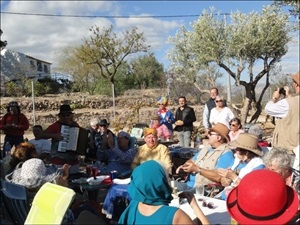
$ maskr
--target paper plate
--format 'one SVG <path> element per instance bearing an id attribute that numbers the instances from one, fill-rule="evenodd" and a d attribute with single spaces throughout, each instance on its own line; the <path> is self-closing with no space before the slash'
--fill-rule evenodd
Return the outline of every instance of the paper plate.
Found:
<path id="1" fill-rule="evenodd" d="M 104 175 L 100 176 L 97 176 L 96 179 L 93 177 L 87 179 L 87 182 L 91 185 L 97 185 L 101 184 L 103 180 L 109 177 L 108 175 Z"/>

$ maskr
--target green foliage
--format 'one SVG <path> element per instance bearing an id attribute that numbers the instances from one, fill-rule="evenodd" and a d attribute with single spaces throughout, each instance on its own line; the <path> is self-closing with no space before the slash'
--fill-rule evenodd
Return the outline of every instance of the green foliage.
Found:
<path id="1" fill-rule="evenodd" d="M 143 55 L 131 61 L 131 72 L 133 76 L 132 78 L 134 82 L 135 87 L 140 89 L 145 88 L 153 88 L 160 87 L 165 84 L 164 83 L 164 70 L 163 65 L 158 62 L 155 57 L 153 53 L 145 55 Z"/>
<path id="2" fill-rule="evenodd" d="M 11 82 L 6 83 L 5 86 L 5 95 L 8 96 L 17 96 L 15 97 L 21 96 L 17 94 L 21 92 L 20 91 L 16 84 L 16 83 L 11 81 Z"/>
<path id="3" fill-rule="evenodd" d="M 196 73 L 202 66 L 206 67 L 212 63 L 217 65 L 225 71 L 234 79 L 237 86 L 242 85 L 246 88 L 246 97 L 248 104 L 243 105 L 245 109 L 241 120 L 245 122 L 251 105 L 255 106 L 257 110 L 250 122 L 258 118 L 261 111 L 261 107 L 260 103 L 265 92 L 269 84 L 269 72 L 274 64 L 279 61 L 287 52 L 287 45 L 291 40 L 291 36 L 289 32 L 293 31 L 293 28 L 288 20 L 289 16 L 277 7 L 271 6 L 267 6 L 263 8 L 261 15 L 255 11 L 248 14 L 244 14 L 240 12 L 232 12 L 230 16 L 231 22 L 227 24 L 226 18 L 216 15 L 213 8 L 209 11 L 204 11 L 201 17 L 192 24 L 192 32 L 185 28 L 181 28 L 180 32 L 174 37 L 169 39 L 175 46 L 171 53 L 176 53 L 171 59 L 174 66 L 190 65 L 186 70 Z M 257 84 L 265 75 L 267 77 L 265 86 L 257 101 L 256 97 L 255 88 Z M 253 67 L 257 64 L 263 64 L 262 68 L 255 75 Z M 242 72 L 248 74 L 248 81 L 241 79 Z M 184 59 L 188 56 L 188 60 Z"/>
<path id="4" fill-rule="evenodd" d="M 61 52 L 59 56 L 60 60 L 59 61 L 59 67 L 56 69 L 71 75 L 73 79 L 72 85 L 66 84 L 74 91 L 87 92 L 91 95 L 97 93 L 96 90 L 101 77 L 98 68 L 94 65 L 85 63 L 82 59 L 82 55 L 84 54 L 83 47 L 65 47 Z"/>
<path id="5" fill-rule="evenodd" d="M 299 0 L 274 0 L 274 3 L 273 4 L 281 7 L 285 6 L 289 7 L 289 10 L 291 14 L 292 15 L 299 19 L 300 13 L 300 4 Z M 298 28 L 299 30 L 299 25 Z"/>
<path id="6" fill-rule="evenodd" d="M 7 45 L 7 41 L 4 41 L 0 40 L 0 50 L 4 49 Z M 3 32 L 1 28 L 0 31 L 0 36 L 2 36 Z"/>
<path id="7" fill-rule="evenodd" d="M 113 30 L 113 25 L 108 28 L 104 28 L 100 29 L 99 27 L 95 26 L 90 28 L 92 34 L 89 38 L 85 39 L 85 43 L 81 46 L 81 50 L 84 54 L 81 54 L 80 58 L 84 63 L 98 66 L 100 76 L 108 80 L 111 84 L 115 84 L 115 77 L 119 68 L 128 56 L 140 52 L 146 52 L 149 47 L 145 45 L 145 39 L 143 33 L 139 33 L 136 27 L 131 29 L 124 32 L 120 35 L 117 35 Z"/>

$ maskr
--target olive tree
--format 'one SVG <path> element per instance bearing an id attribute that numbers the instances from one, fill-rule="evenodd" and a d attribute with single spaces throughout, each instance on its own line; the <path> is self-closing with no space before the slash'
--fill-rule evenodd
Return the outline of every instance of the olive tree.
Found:
<path id="1" fill-rule="evenodd" d="M 148 88 L 161 87 L 164 80 L 164 68 L 162 64 L 158 62 L 153 53 L 149 54 L 147 54 L 134 59 L 130 62 L 131 68 L 131 73 L 133 74 L 134 78 L 134 85 L 141 89 L 144 88 Z"/>
<path id="2" fill-rule="evenodd" d="M 105 28 L 101 29 L 97 26 L 90 27 L 92 34 L 89 38 L 84 38 L 84 44 L 81 46 L 84 53 L 81 58 L 84 62 L 88 64 L 92 64 L 98 66 L 99 71 L 102 77 L 109 80 L 112 86 L 113 101 L 113 105 L 115 106 L 114 97 L 115 93 L 114 88 L 115 80 L 115 76 L 119 68 L 129 55 L 140 52 L 146 52 L 149 47 L 145 43 L 145 38 L 143 33 L 139 33 L 137 28 L 135 27 L 130 30 L 127 30 L 118 34 L 113 31 L 113 27 L 112 24 L 109 28 Z M 115 109 L 114 114 L 115 116 Z"/>
<path id="3" fill-rule="evenodd" d="M 184 38 L 186 44 L 185 51 L 189 53 L 190 66 L 191 70 L 197 71 L 203 65 L 216 64 L 233 78 L 236 86 L 242 85 L 245 89 L 245 95 L 241 117 L 242 121 L 246 124 L 248 115 L 251 109 L 253 113 L 249 122 L 256 121 L 262 110 L 261 102 L 264 94 L 270 83 L 269 82 L 270 71 L 273 65 L 281 59 L 287 52 L 287 45 L 292 39 L 290 32 L 293 29 L 289 22 L 289 16 L 277 7 L 273 6 L 265 6 L 261 13 L 253 12 L 245 14 L 238 11 L 230 13 L 231 22 L 228 24 L 225 17 L 215 13 L 214 7 L 210 11 L 204 10 L 202 15 L 191 25 L 192 31 L 182 29 L 183 33 L 179 36 Z M 257 99 L 255 89 L 257 85 L 265 77 L 265 86 Z M 173 51 L 177 51 L 179 45 L 175 45 Z M 244 73 L 248 79 L 241 78 Z M 173 40 L 174 44 L 177 41 L 175 37 Z M 188 56 L 180 55 L 183 59 Z M 181 38 L 178 42 L 184 42 Z M 176 61 L 173 62 L 176 67 Z"/>
<path id="4" fill-rule="evenodd" d="M 84 53 L 83 48 L 85 47 L 72 47 L 70 46 L 65 48 L 60 52 L 60 56 L 59 65 L 57 70 L 67 73 L 71 75 L 73 79 L 73 83 L 72 88 L 79 91 L 86 91 L 90 94 L 94 94 L 97 86 L 100 80 L 100 74 L 98 69 L 96 65 L 90 64 L 85 63 L 81 58 Z"/>

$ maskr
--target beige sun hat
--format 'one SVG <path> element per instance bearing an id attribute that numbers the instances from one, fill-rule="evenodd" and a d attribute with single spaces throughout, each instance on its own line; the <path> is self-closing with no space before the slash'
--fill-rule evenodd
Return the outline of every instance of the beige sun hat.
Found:
<path id="1" fill-rule="evenodd" d="M 215 125 L 211 128 L 210 127 L 210 131 L 213 131 L 217 133 L 228 141 L 226 142 L 228 143 L 230 139 L 228 135 L 229 134 L 229 130 L 226 125 L 225 125 L 221 123 L 218 123 Z"/>
<path id="2" fill-rule="evenodd" d="M 241 135 L 240 133 L 237 139 L 237 140 L 230 142 L 229 145 L 233 147 L 238 148 L 244 149 L 252 152 L 258 155 L 258 156 L 262 156 L 263 155 L 263 151 L 262 150 L 258 144 L 258 139 L 255 135 L 247 133 L 242 133 Z"/>

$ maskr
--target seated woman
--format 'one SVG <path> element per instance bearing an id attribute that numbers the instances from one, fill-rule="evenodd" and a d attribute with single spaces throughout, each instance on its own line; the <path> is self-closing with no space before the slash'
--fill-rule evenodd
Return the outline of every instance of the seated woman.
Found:
<path id="1" fill-rule="evenodd" d="M 139 147 L 131 165 L 132 170 L 133 169 L 144 162 L 148 160 L 158 160 L 163 161 L 166 165 L 167 169 L 171 172 L 172 163 L 169 149 L 164 145 L 163 144 L 159 144 L 158 141 L 157 130 L 153 128 L 145 128 L 144 131 L 144 136 L 145 144 Z"/>
<path id="2" fill-rule="evenodd" d="M 10 161 L 9 162 L 7 166 L 6 164 L 7 174 L 12 172 L 19 163 L 24 162 L 29 159 L 34 158 L 38 158 L 39 155 L 38 154 L 33 144 L 30 143 L 25 141 L 26 142 L 23 142 L 15 148 L 16 149 L 12 152 Z"/>
<path id="3" fill-rule="evenodd" d="M 67 179 L 69 174 L 68 170 L 70 169 L 68 164 L 63 165 L 62 170 L 62 175 L 60 175 L 60 171 L 55 168 L 51 166 L 47 167 L 41 159 L 36 158 L 32 158 L 18 164 L 15 170 L 11 173 L 6 176 L 6 180 L 26 187 L 31 195 L 32 199 L 36 193 L 43 184 L 47 182 L 55 183 L 67 187 L 68 183 Z"/>
<path id="4" fill-rule="evenodd" d="M 164 140 L 169 141 L 171 136 L 171 134 L 168 128 L 165 124 L 161 124 L 160 121 L 161 119 L 159 115 L 156 115 L 152 117 L 152 122 L 150 127 L 156 129 L 157 131 L 157 133 L 158 139 L 164 141 Z"/>
<path id="5" fill-rule="evenodd" d="M 294 169 L 290 166 L 291 162 L 291 159 L 286 149 L 278 148 L 273 148 L 268 152 L 267 152 L 263 159 L 267 169 L 276 172 L 282 176 L 282 177 L 285 181 L 287 186 L 293 187 L 300 197 L 299 180 L 299 171 L 295 169 Z"/>
<path id="6" fill-rule="evenodd" d="M 233 141 L 237 139 L 239 135 L 239 134 L 244 133 L 246 132 L 242 129 L 241 121 L 240 119 L 235 117 L 236 118 L 231 119 L 229 123 L 230 127 L 229 135 L 230 139 L 230 141 Z"/>
<path id="7" fill-rule="evenodd" d="M 136 167 L 133 171 L 130 184 L 127 190 L 131 198 L 130 203 L 121 216 L 118 223 L 121 224 L 194 224 L 190 217 L 182 210 L 176 207 L 168 206 L 173 198 L 171 194 L 172 192 L 169 181 L 167 171 L 163 163 L 153 160 L 149 160 Z M 209 222 L 199 207 L 193 194 L 189 192 L 179 194 L 180 197 L 185 197 L 188 201 L 195 213 L 197 217 L 201 222 L 201 224 L 209 224 Z"/>
<path id="8" fill-rule="evenodd" d="M 299 160 L 296 167 L 292 168 L 291 165 L 291 159 L 289 154 L 288 154 L 286 149 L 282 148 L 272 148 L 264 157 L 264 161 L 268 170 L 271 170 L 279 174 L 284 180 L 286 185 L 291 187 L 292 188 L 297 192 L 299 200 L 298 211 L 297 213 L 289 224 L 299 224 L 300 218 L 300 179 L 299 164 Z M 299 148 L 294 148 L 299 151 Z"/>
<path id="9" fill-rule="evenodd" d="M 251 125 L 248 131 L 248 133 L 256 135 L 258 138 L 258 145 L 263 148 L 265 148 L 270 147 L 270 143 L 268 141 L 264 140 L 263 139 L 263 134 L 264 132 L 261 126 L 257 124 L 252 124 L 254 125 Z M 264 152 L 264 149 L 263 150 Z"/>
<path id="10" fill-rule="evenodd" d="M 33 200 L 35 195 L 44 183 L 49 182 L 68 187 L 68 181 L 69 171 L 70 165 L 64 164 L 61 169 L 57 170 L 55 166 L 47 167 L 41 159 L 33 158 L 28 160 L 23 163 L 18 164 L 17 168 L 10 174 L 6 175 L 6 180 L 26 187 L 28 191 L 29 195 L 29 202 L 31 203 Z M 75 222 L 75 220 L 82 211 L 87 209 L 95 214 L 95 210 L 89 210 L 93 202 L 87 201 L 82 203 L 78 202 L 76 203 L 76 207 L 72 207 L 72 210 L 69 209 L 66 214 L 64 220 L 67 224 L 71 224 Z"/>
<path id="11" fill-rule="evenodd" d="M 230 169 L 218 169 L 218 174 L 222 176 L 221 181 L 222 185 L 227 187 L 223 191 L 221 195 L 221 199 L 226 200 L 227 195 L 230 190 L 234 187 L 238 185 L 241 180 L 244 176 L 252 171 L 265 168 L 264 162 L 261 157 L 263 153 L 261 149 L 258 145 L 258 140 L 256 136 L 246 133 L 240 134 L 237 140 L 229 143 L 229 145 L 235 148 L 236 152 L 235 157 L 236 157 L 234 163 Z"/>

